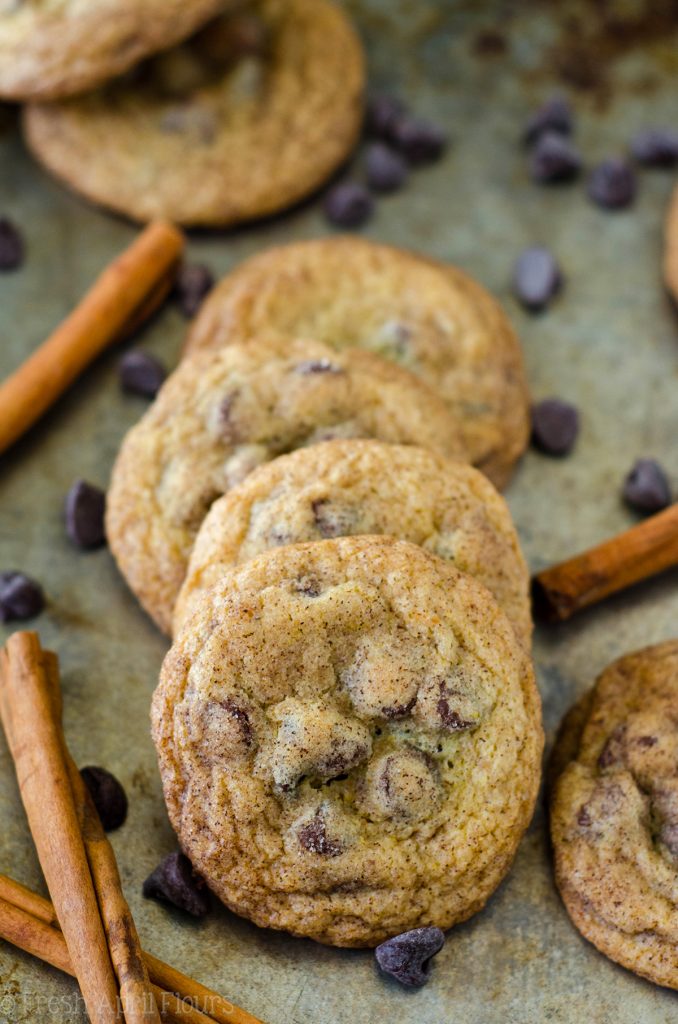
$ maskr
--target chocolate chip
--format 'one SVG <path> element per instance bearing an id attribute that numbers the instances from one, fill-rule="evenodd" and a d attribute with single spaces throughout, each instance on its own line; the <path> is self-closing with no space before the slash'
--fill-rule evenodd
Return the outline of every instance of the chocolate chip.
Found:
<path id="1" fill-rule="evenodd" d="M 437 125 L 427 120 L 406 115 L 398 119 L 392 128 L 391 135 L 393 143 L 402 154 L 406 157 L 410 164 L 419 165 L 435 161 L 444 153 L 447 143 L 446 133 Z"/>
<path id="2" fill-rule="evenodd" d="M 588 809 L 586 805 L 582 805 L 578 813 L 577 817 L 577 821 L 580 826 L 584 827 L 588 827 L 592 824 L 592 820 Z"/>
<path id="3" fill-rule="evenodd" d="M 122 357 L 118 365 L 118 370 L 121 387 L 126 391 L 146 397 L 154 398 L 166 377 L 166 372 L 161 363 L 152 356 L 139 350 L 131 350 Z"/>
<path id="4" fill-rule="evenodd" d="M 469 729 L 477 725 L 477 722 L 470 720 L 466 720 L 460 715 L 458 711 L 451 708 L 449 702 L 449 696 L 446 690 L 444 681 L 440 683 L 440 696 L 437 702 L 436 708 L 442 724 L 447 729 L 451 731 L 461 731 Z"/>
<path id="5" fill-rule="evenodd" d="M 65 502 L 65 513 L 66 529 L 70 538 L 77 546 L 87 549 L 98 547 L 105 542 L 104 522 L 105 502 L 105 493 L 99 488 L 79 478 L 73 485 L 67 495 Z"/>
<path id="6" fill-rule="evenodd" d="M 557 398 L 550 398 L 542 401 L 532 408 L 532 441 L 537 448 L 548 455 L 563 456 L 570 453 L 574 446 L 579 432 L 579 414 L 575 406 Z"/>
<path id="7" fill-rule="evenodd" d="M 557 263 L 551 252 L 545 247 L 535 246 L 526 249 L 521 253 L 514 267 L 513 283 L 516 296 L 525 307 L 532 310 L 542 310 L 561 288 L 562 276 Z"/>
<path id="8" fill-rule="evenodd" d="M 397 121 L 401 119 L 405 113 L 405 105 L 397 98 L 391 95 L 382 94 L 373 96 L 368 100 L 366 116 L 366 129 L 370 134 L 387 139 L 391 138 L 393 129 Z"/>
<path id="9" fill-rule="evenodd" d="M 240 706 L 231 698 L 227 698 L 218 702 L 219 705 L 237 725 L 241 734 L 242 740 L 246 747 L 251 747 L 254 739 L 253 730 L 249 715 L 245 709 Z"/>
<path id="10" fill-rule="evenodd" d="M 631 143 L 631 151 L 635 159 L 644 166 L 658 168 L 670 168 L 678 164 L 678 132 L 667 129 L 651 128 L 639 132 L 633 139 Z"/>
<path id="11" fill-rule="evenodd" d="M 600 207 L 608 209 L 619 209 L 629 206 L 634 200 L 636 193 L 636 177 L 632 167 L 627 161 L 620 158 L 612 158 L 603 161 L 594 168 L 589 176 L 588 187 L 589 198 Z"/>
<path id="12" fill-rule="evenodd" d="M 403 985 L 410 987 L 420 987 L 428 981 L 431 973 L 431 959 L 444 947 L 445 935 L 440 928 L 430 926 L 413 929 L 387 940 L 375 948 L 375 956 L 378 964 L 382 971 L 390 975 Z"/>
<path id="13" fill-rule="evenodd" d="M 294 372 L 303 375 L 332 374 L 339 374 L 344 372 L 342 368 L 331 362 L 330 360 L 323 358 L 324 359 L 306 360 L 298 364 L 293 367 Z"/>
<path id="14" fill-rule="evenodd" d="M 115 776 L 104 768 L 93 766 L 88 766 L 81 769 L 80 773 L 94 803 L 103 827 L 107 832 L 116 829 L 122 825 L 126 819 L 128 808 L 128 801 L 124 788 Z"/>
<path id="15" fill-rule="evenodd" d="M 324 538 L 331 538 L 348 535 L 355 524 L 354 510 L 332 504 L 328 499 L 318 499 L 312 502 L 312 510 L 315 523 L 320 534 Z"/>
<path id="16" fill-rule="evenodd" d="M 367 148 L 365 159 L 366 174 L 368 185 L 373 191 L 387 193 L 395 191 L 403 185 L 407 177 L 408 171 L 407 164 L 401 155 L 384 143 L 380 142 L 374 142 Z"/>
<path id="17" fill-rule="evenodd" d="M 183 264 L 179 271 L 175 285 L 175 291 L 181 311 L 187 319 L 194 317 L 200 308 L 204 299 L 214 285 L 214 277 L 209 268 L 203 264 Z"/>
<path id="18" fill-rule="evenodd" d="M 576 177 L 581 169 L 581 159 L 578 152 L 569 139 L 553 131 L 547 131 L 539 136 L 530 156 L 529 165 L 531 177 L 536 183 L 554 183 L 568 181 Z"/>
<path id="19" fill-rule="evenodd" d="M 322 591 L 321 585 L 318 579 L 310 575 L 306 575 L 293 582 L 293 588 L 295 592 L 311 598 L 318 597 Z"/>
<path id="20" fill-rule="evenodd" d="M 322 856 L 335 857 L 342 853 L 343 847 L 339 841 L 328 836 L 325 821 L 319 810 L 311 821 L 299 829 L 298 836 L 300 845 L 309 852 Z"/>
<path id="21" fill-rule="evenodd" d="M 561 95 L 554 95 L 545 101 L 542 105 L 529 119 L 526 125 L 523 137 L 525 143 L 532 144 L 543 134 L 549 131 L 564 135 L 570 135 L 573 127 L 571 106 L 567 98 Z"/>
<path id="22" fill-rule="evenodd" d="M 670 486 L 666 475 L 660 464 L 654 460 L 646 458 L 642 458 L 637 460 L 625 479 L 623 487 L 623 499 L 635 510 L 646 513 L 655 513 L 669 506 L 672 501 Z"/>
<path id="23" fill-rule="evenodd" d="M 345 182 L 335 186 L 328 192 L 325 202 L 325 211 L 327 218 L 332 224 L 343 227 L 356 227 L 365 223 L 373 213 L 374 203 L 368 191 L 363 185 L 353 182 Z"/>
<path id="24" fill-rule="evenodd" d="M 22 236 L 12 222 L 6 218 L 0 218 L 0 272 L 11 271 L 21 266 L 24 260 L 25 249 Z"/>
<path id="25" fill-rule="evenodd" d="M 44 593 L 39 583 L 30 577 L 18 571 L 0 572 L 0 621 L 21 620 L 31 618 L 41 612 L 45 605 Z"/>
<path id="26" fill-rule="evenodd" d="M 174 905 L 196 917 L 203 917 L 209 911 L 209 900 L 204 881 L 194 871 L 188 858 L 182 852 L 175 852 L 168 855 L 144 882 L 142 890 L 143 896 Z"/>

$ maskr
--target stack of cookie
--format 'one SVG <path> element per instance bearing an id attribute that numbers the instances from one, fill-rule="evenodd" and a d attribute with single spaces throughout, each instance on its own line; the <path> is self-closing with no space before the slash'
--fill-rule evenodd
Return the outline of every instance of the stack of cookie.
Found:
<path id="1" fill-rule="evenodd" d="M 218 226 L 266 215 L 291 205 L 320 186 L 351 152 L 361 129 L 365 64 L 359 39 L 342 11 L 325 0 L 61 0 L 0 5 L 0 99 L 26 102 L 24 125 L 27 142 L 38 160 L 57 177 L 90 200 L 142 222 L 160 216 L 181 224 Z"/>
<path id="2" fill-rule="evenodd" d="M 474 462 L 503 483 L 527 440 L 527 394 L 518 342 L 494 299 L 458 270 L 388 247 L 348 238 L 293 244 L 255 257 L 226 278 L 207 301 L 189 336 L 184 360 L 121 447 L 108 496 L 108 540 L 128 583 L 161 628 L 175 636 L 153 703 L 153 727 L 170 815 L 184 850 L 224 903 L 258 923 L 339 945 L 370 945 L 417 925 L 448 927 L 480 909 L 505 874 L 535 805 L 542 746 L 540 707 L 529 654 L 531 628 L 527 571 L 506 503 Z"/>

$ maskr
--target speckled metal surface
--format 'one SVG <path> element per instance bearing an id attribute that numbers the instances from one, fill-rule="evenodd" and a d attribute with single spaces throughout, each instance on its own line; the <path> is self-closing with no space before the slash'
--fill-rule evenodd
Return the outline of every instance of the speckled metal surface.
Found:
<path id="1" fill-rule="evenodd" d="M 624 150 L 632 133 L 642 125 L 674 122 L 678 65 L 670 4 L 642 3 L 549 4 L 439 0 L 351 0 L 349 5 L 368 47 L 372 82 L 409 98 L 417 110 L 447 124 L 453 141 L 447 158 L 413 176 L 409 189 L 380 202 L 369 236 L 422 250 L 465 266 L 504 300 L 523 338 L 534 396 L 559 394 L 581 405 L 583 428 L 575 454 L 560 462 L 529 452 L 507 493 L 532 567 L 540 568 L 629 525 L 634 519 L 619 501 L 620 481 L 636 455 L 658 456 L 676 479 L 678 321 L 659 283 L 661 222 L 673 178 L 669 172 L 642 172 L 637 202 L 630 212 L 604 213 L 587 202 L 583 182 L 545 190 L 529 183 L 519 138 L 525 115 L 564 78 L 577 110 L 577 140 L 588 164 Z M 141 881 L 175 843 L 164 810 L 148 726 L 148 705 L 166 645 L 127 592 L 107 551 L 77 552 L 65 536 L 61 516 L 62 497 L 78 475 L 105 486 L 117 445 L 144 408 L 144 400 L 120 394 L 115 371 L 118 351 L 105 355 L 32 434 L 3 459 L 0 475 L 0 568 L 22 568 L 44 581 L 50 607 L 33 625 L 62 658 L 66 733 L 78 763 L 103 763 L 122 779 L 130 795 L 130 820 L 112 839 L 144 944 L 271 1024 L 368 1024 L 378 1019 L 429 1024 L 458 1019 L 470 1024 L 669 1022 L 678 1016 L 678 996 L 645 983 L 598 955 L 573 929 L 555 892 L 541 807 L 509 877 L 482 913 L 450 934 L 428 987 L 415 994 L 377 976 L 370 952 L 337 951 L 258 929 L 218 908 L 201 924 L 140 898 Z M 0 371 L 13 368 L 71 307 L 99 269 L 133 237 L 134 229 L 84 205 L 48 179 L 25 155 L 10 111 L 4 111 L 0 139 L 0 214 L 10 214 L 27 234 L 28 256 L 24 270 L 0 276 Z M 536 632 L 535 649 L 549 741 L 564 711 L 610 660 L 631 649 L 675 635 L 678 621 L 678 577 L 671 573 L 561 627 Z M 85 1020 L 73 982 L 0 942 L 0 1022 Z M 317 200 L 277 220 L 232 234 L 192 237 L 190 252 L 222 272 L 268 244 L 327 233 Z M 564 267 L 567 287 L 549 312 L 536 317 L 523 314 L 509 293 L 510 266 L 521 247 L 536 242 L 550 244 Z M 35 887 L 42 885 L 4 742 L 0 742 L 0 869 Z M 185 328 L 178 311 L 169 305 L 136 342 L 174 366 Z"/>

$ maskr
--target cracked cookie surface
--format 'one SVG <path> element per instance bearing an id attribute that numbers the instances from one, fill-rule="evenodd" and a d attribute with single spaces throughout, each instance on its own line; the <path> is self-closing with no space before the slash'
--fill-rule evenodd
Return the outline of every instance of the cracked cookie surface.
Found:
<path id="1" fill-rule="evenodd" d="M 150 54 L 173 45 L 192 33 L 226 6 L 225 0 L 85 0 L 0 0 L 0 96 L 4 99 L 18 101 L 55 99 L 84 92 L 126 71 Z"/>
<path id="2" fill-rule="evenodd" d="M 242 484 L 214 503 L 200 529 L 175 611 L 175 631 L 199 596 L 227 569 L 244 562 L 273 547 L 345 535 L 384 534 L 408 540 L 453 563 L 460 570 L 476 577 L 491 591 L 511 621 L 521 641 L 528 647 L 532 629 L 529 594 L 529 574 L 506 503 L 484 476 L 467 464 L 451 461 L 422 448 L 388 444 L 371 440 L 335 440 L 312 446 L 275 459 L 254 471 Z"/>
<path id="3" fill-rule="evenodd" d="M 255 336 L 263 330 L 274 330 L 293 336 L 311 336 L 336 348 L 359 347 L 371 350 L 419 375 L 441 394 L 462 425 L 470 459 L 500 487 L 506 483 L 529 438 L 529 396 L 520 344 L 502 308 L 482 286 L 457 268 L 401 249 L 349 236 L 293 243 L 264 252 L 249 259 L 224 278 L 207 299 L 188 336 L 188 352 L 203 347 L 218 347 Z"/>
<path id="4" fill-rule="evenodd" d="M 413 544 L 384 537 L 346 537 L 272 550 L 227 573 L 204 596 L 167 655 L 152 706 L 153 731 L 170 818 L 185 852 L 219 897 L 235 911 L 263 925 L 343 946 L 371 945 L 421 924 L 447 928 L 479 910 L 505 875 L 532 813 L 539 781 L 542 744 L 540 706 L 531 665 L 503 612 L 482 584 Z"/>
<path id="5" fill-rule="evenodd" d="M 551 818 L 557 882 L 570 917 L 583 935 L 610 958 L 649 980 L 678 989 L 678 639 L 630 654 L 609 666 L 599 677 L 592 692 L 576 705 L 565 721 L 554 755 L 562 771 L 554 787 Z"/>
<path id="6" fill-rule="evenodd" d="M 202 354 L 183 362 L 165 383 L 151 408 L 124 440 L 112 474 L 107 497 L 106 532 L 111 549 L 130 587 L 163 631 L 170 632 L 173 609 L 197 532 L 212 503 L 246 477 L 255 467 L 291 450 L 336 437 L 375 437 L 384 441 L 424 446 L 451 457 L 465 457 L 458 426 L 441 399 L 414 376 L 372 354 L 358 350 L 334 352 L 321 343 L 273 337 Z"/>
<path id="7" fill-rule="evenodd" d="M 321 185 L 352 150 L 362 123 L 364 72 L 362 46 L 343 12 L 326 0 L 243 0 L 232 10 L 180 46 L 156 56 L 138 67 L 130 81 L 120 80 L 86 96 L 47 105 L 30 105 L 23 120 L 27 140 L 36 157 L 54 174 L 89 199 L 139 221 L 163 217 L 182 224 L 213 226 L 226 225 L 270 214 L 293 204 Z"/>

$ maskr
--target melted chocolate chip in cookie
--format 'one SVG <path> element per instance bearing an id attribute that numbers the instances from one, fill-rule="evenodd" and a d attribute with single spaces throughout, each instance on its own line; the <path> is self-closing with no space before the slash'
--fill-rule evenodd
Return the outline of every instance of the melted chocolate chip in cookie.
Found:
<path id="1" fill-rule="evenodd" d="M 344 848 L 341 841 L 329 836 L 326 822 L 319 808 L 313 818 L 299 829 L 298 836 L 300 845 L 308 852 L 326 857 L 335 857 L 341 854 Z"/>
<path id="2" fill-rule="evenodd" d="M 328 499 L 319 499 L 312 502 L 312 507 L 314 522 L 322 538 L 331 538 L 351 534 L 356 524 L 356 517 L 355 510 L 332 502 Z"/>

